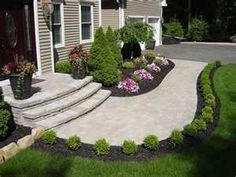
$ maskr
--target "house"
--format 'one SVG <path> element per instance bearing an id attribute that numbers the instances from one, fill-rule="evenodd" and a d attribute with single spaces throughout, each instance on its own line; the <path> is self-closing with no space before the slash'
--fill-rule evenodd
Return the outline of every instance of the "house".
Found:
<path id="1" fill-rule="evenodd" d="M 120 28 L 127 23 L 141 21 L 146 22 L 153 26 L 155 30 L 155 35 L 156 45 L 161 45 L 161 36 L 162 32 L 161 25 L 163 6 L 166 6 L 165 0 L 5 0 L 0 2 L 0 53 L 1 59 L 0 65 L 2 66 L 15 59 L 24 58 L 34 61 L 36 63 L 38 70 L 37 74 L 40 75 L 47 72 L 54 72 L 54 63 L 59 60 L 66 59 L 69 50 L 78 44 L 82 44 L 88 49 L 93 41 L 95 30 L 100 26 L 106 27 L 110 26 L 114 29 Z"/>

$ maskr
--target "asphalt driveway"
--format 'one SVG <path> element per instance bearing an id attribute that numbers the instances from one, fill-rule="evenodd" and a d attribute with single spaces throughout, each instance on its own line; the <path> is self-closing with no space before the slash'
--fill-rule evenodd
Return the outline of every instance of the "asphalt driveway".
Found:
<path id="1" fill-rule="evenodd" d="M 197 61 L 208 62 L 217 60 L 221 60 L 222 61 L 226 64 L 231 63 L 236 63 L 236 45 L 234 46 L 226 45 L 222 45 L 202 44 L 179 44 L 175 45 L 166 45 L 158 46 L 155 50 L 156 52 L 161 54 L 169 58 L 175 59 L 188 60 Z"/>

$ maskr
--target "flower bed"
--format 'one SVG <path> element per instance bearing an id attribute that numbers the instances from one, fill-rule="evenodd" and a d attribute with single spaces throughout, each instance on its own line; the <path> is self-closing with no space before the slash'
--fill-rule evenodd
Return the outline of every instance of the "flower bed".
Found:
<path id="1" fill-rule="evenodd" d="M 66 156 L 70 155 L 74 156 L 77 155 L 83 157 L 95 159 L 112 161 L 117 160 L 137 160 L 137 161 L 150 159 L 151 158 L 162 156 L 166 154 L 178 151 L 182 151 L 183 149 L 190 148 L 195 145 L 203 141 L 216 127 L 219 116 L 220 106 L 219 100 L 213 89 L 213 84 L 212 80 L 216 67 L 213 65 L 208 65 L 204 70 L 198 79 L 197 86 L 198 100 L 198 104 L 196 112 L 192 125 L 199 119 L 199 115 L 203 114 L 205 107 L 210 103 L 207 103 L 208 96 L 203 96 L 207 93 L 204 89 L 204 84 L 208 84 L 212 87 L 209 91 L 213 93 L 215 99 L 215 103 L 213 107 L 213 122 L 207 124 L 207 130 L 197 130 L 196 134 L 191 136 L 184 134 L 184 131 L 174 130 L 170 138 L 163 140 L 159 142 L 158 137 L 148 136 L 145 139 L 144 144 L 140 145 L 136 148 L 135 142 L 132 144 L 127 145 L 127 149 L 129 150 L 128 155 L 123 152 L 124 147 L 116 146 L 111 146 L 109 149 L 109 153 L 107 153 L 103 156 L 97 156 L 94 150 L 94 145 L 86 144 L 82 143 L 80 148 L 75 151 L 69 150 L 66 145 L 66 140 L 58 138 L 56 144 L 52 146 L 46 144 L 41 140 L 37 141 L 33 146 L 32 149 L 42 150 L 48 152 L 52 154 L 62 154 Z M 147 148 L 147 144 L 155 145 L 155 150 L 151 150 Z M 203 75 L 207 76 L 207 80 L 203 79 Z"/>
<path id="2" fill-rule="evenodd" d="M 118 86 L 108 87 L 102 87 L 104 88 L 102 89 L 111 90 L 112 94 L 112 96 L 122 97 L 126 97 L 140 95 L 148 92 L 158 87 L 161 83 L 167 74 L 174 68 L 175 64 L 171 61 L 170 60 L 166 60 L 165 64 L 159 65 L 156 64 L 151 61 L 145 66 L 148 68 L 143 69 L 139 67 L 132 68 L 126 69 L 125 68 L 121 68 L 122 75 L 122 79 Z M 130 84 L 130 88 L 127 87 L 125 89 L 124 86 L 127 86 L 127 78 L 130 78 L 128 79 L 129 83 L 133 83 L 133 84 Z M 136 89 L 131 88 L 131 87 L 135 86 Z M 134 84 L 135 81 L 137 83 L 135 84 Z M 168 66 L 167 64 L 168 61 Z"/>

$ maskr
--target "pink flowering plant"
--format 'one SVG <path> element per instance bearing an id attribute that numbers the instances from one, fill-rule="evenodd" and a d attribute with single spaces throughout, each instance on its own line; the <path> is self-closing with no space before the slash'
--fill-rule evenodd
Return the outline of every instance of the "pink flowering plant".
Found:
<path id="1" fill-rule="evenodd" d="M 148 64 L 147 67 L 149 71 L 154 72 L 160 72 L 161 70 L 161 68 L 157 65 L 154 63 L 150 64 Z"/>
<path id="2" fill-rule="evenodd" d="M 150 73 L 144 69 L 140 69 L 135 71 L 134 70 L 134 74 L 140 78 L 142 80 L 153 80 L 153 76 L 150 74 L 152 73 Z"/>
<path id="3" fill-rule="evenodd" d="M 118 86 L 118 88 L 124 90 L 124 91 L 129 93 L 138 92 L 139 88 L 140 90 L 138 83 L 136 82 L 132 79 L 128 77 L 127 78 L 120 82 Z"/>

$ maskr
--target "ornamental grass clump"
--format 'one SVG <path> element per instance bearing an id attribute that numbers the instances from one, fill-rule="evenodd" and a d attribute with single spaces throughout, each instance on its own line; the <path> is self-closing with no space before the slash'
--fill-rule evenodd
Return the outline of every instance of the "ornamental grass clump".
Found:
<path id="1" fill-rule="evenodd" d="M 108 142 L 104 139 L 99 139 L 101 140 L 97 140 L 93 148 L 94 152 L 96 153 L 96 155 L 100 156 L 109 154 L 110 148 L 110 146 Z"/>
<path id="2" fill-rule="evenodd" d="M 170 138 L 170 142 L 175 146 L 183 143 L 184 137 L 181 131 L 177 129 L 174 129 L 171 134 Z"/>
<path id="3" fill-rule="evenodd" d="M 130 140 L 125 140 L 122 145 L 122 152 L 128 155 L 131 155 L 137 153 L 138 149 L 138 147 L 134 141 Z"/>
<path id="4" fill-rule="evenodd" d="M 45 132 L 44 133 L 41 138 L 45 144 L 47 144 L 51 145 L 56 144 L 57 140 L 56 132 L 53 130 L 49 130 Z"/>
<path id="5" fill-rule="evenodd" d="M 143 141 L 143 144 L 145 148 L 150 150 L 154 150 L 158 149 L 160 143 L 158 137 L 154 135 L 149 135 L 145 137 Z"/>
<path id="6" fill-rule="evenodd" d="M 125 62 L 122 64 L 123 69 L 124 68 L 127 69 L 131 69 L 135 68 L 135 64 L 132 62 L 127 62 L 129 61 Z"/>
<path id="7" fill-rule="evenodd" d="M 140 78 L 142 80 L 152 80 L 155 78 L 150 74 L 152 73 L 150 73 L 144 69 L 140 69 L 135 71 L 134 70 L 134 74 Z"/>
<path id="8" fill-rule="evenodd" d="M 70 150 L 74 150 L 74 151 L 79 149 L 81 146 L 81 142 L 80 137 L 79 137 L 75 135 L 75 136 L 68 137 L 70 138 L 66 140 L 66 144 L 67 146 Z"/>
<path id="9" fill-rule="evenodd" d="M 211 113 L 203 112 L 200 117 L 201 117 L 202 121 L 203 120 L 208 124 L 212 123 L 213 121 L 213 115 Z"/>
<path id="10" fill-rule="evenodd" d="M 129 93 L 138 92 L 140 88 L 139 87 L 138 83 L 132 79 L 128 77 L 128 78 L 125 79 L 119 83 L 118 88 L 124 90 L 124 91 Z"/>
<path id="11" fill-rule="evenodd" d="M 148 52 L 144 54 L 145 59 L 150 60 L 154 60 L 156 56 L 155 52 Z"/>

